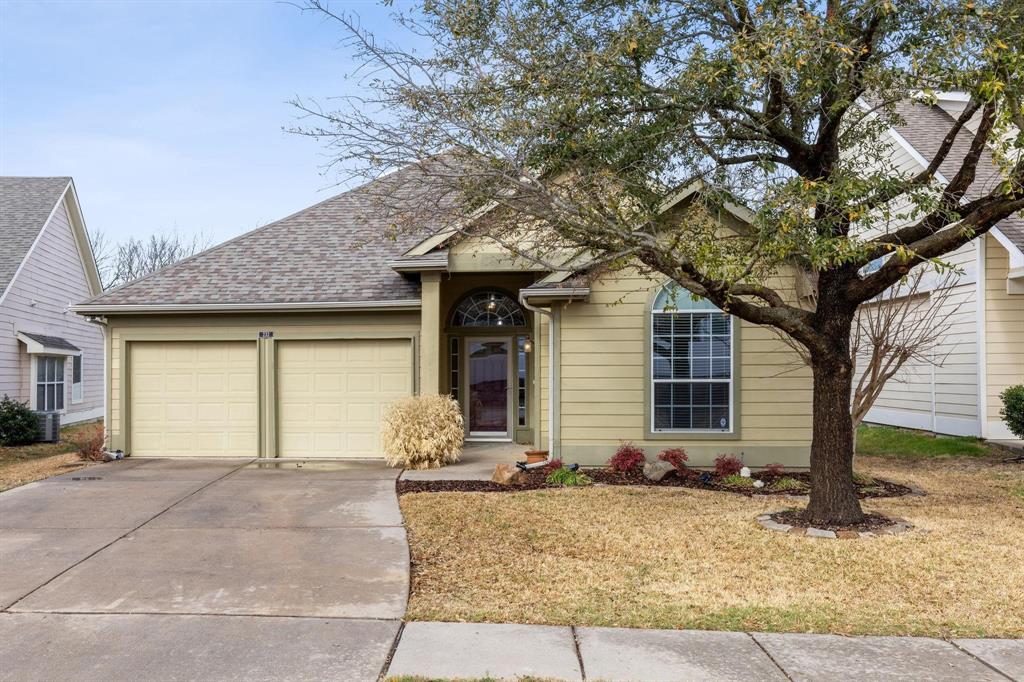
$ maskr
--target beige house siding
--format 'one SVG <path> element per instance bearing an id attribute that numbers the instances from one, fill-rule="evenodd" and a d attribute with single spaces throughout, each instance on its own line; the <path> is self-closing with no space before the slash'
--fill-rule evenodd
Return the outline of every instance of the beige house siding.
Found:
<path id="1" fill-rule="evenodd" d="M 1024 383 L 1024 294 L 1011 294 L 1007 292 L 1007 278 L 1009 266 L 1009 255 L 1006 249 L 993 238 L 987 236 L 984 241 L 986 254 L 985 270 L 985 305 L 986 367 L 987 388 L 986 392 L 987 436 L 993 438 L 1013 438 L 999 416 L 1002 405 L 999 394 L 1009 386 Z"/>
<path id="2" fill-rule="evenodd" d="M 694 465 L 708 466 L 719 453 L 735 454 L 754 466 L 776 461 L 792 467 L 807 467 L 811 434 L 811 375 L 795 353 L 770 330 L 739 321 L 738 391 L 735 402 L 737 433 L 726 439 L 717 434 L 679 433 L 677 437 L 660 434 L 657 440 L 646 439 L 648 414 L 645 404 L 649 387 L 646 368 L 651 358 L 646 330 L 653 298 L 661 283 L 630 273 L 623 273 L 593 282 L 588 303 L 567 303 L 562 310 L 557 358 L 560 366 L 559 455 L 568 460 L 591 464 L 606 461 L 621 441 L 631 441 L 645 448 L 650 459 L 666 447 L 685 446 Z M 546 362 L 542 360 L 542 379 L 546 385 Z M 546 397 L 542 395 L 542 408 L 546 409 Z"/>
<path id="3" fill-rule="evenodd" d="M 274 456 L 277 450 L 277 408 L 275 346 L 279 341 L 323 339 L 409 339 L 412 361 L 411 377 L 417 376 L 420 321 L 418 313 L 354 313 L 297 314 L 277 313 L 273 314 L 159 315 L 112 316 L 108 318 L 109 379 L 108 428 L 112 448 L 131 451 L 130 417 L 125 408 L 130 402 L 126 396 L 130 390 L 130 371 L 124 363 L 130 343 L 137 341 L 249 341 L 258 347 L 260 394 L 260 439 L 258 451 L 252 455 Z M 273 332 L 273 338 L 259 339 L 260 332 Z M 170 456 L 186 453 L 166 453 Z"/>
<path id="4" fill-rule="evenodd" d="M 60 201 L 34 246 L 11 283 L 0 307 L 0 395 L 7 394 L 19 400 L 31 402 L 33 381 L 30 376 L 31 358 L 23 345 L 15 336 L 20 331 L 62 337 L 83 351 L 83 393 L 81 402 L 72 403 L 72 363 L 69 357 L 65 362 L 65 408 L 62 418 L 63 423 L 99 418 L 103 411 L 103 333 L 100 328 L 68 310 L 69 305 L 88 299 L 92 294 L 64 201 Z"/>

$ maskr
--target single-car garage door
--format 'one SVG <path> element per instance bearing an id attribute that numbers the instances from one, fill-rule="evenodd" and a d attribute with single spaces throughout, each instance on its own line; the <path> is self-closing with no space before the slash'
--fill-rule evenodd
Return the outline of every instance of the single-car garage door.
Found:
<path id="1" fill-rule="evenodd" d="M 379 431 L 381 414 L 388 402 L 412 393 L 412 351 L 409 339 L 347 339 L 343 340 L 282 341 L 276 343 L 279 456 L 286 457 L 374 458 L 382 456 Z"/>
<path id="2" fill-rule="evenodd" d="M 130 343 L 130 452 L 136 456 L 172 456 L 253 457 L 258 455 L 257 382 L 258 363 L 256 342 L 146 342 Z"/>

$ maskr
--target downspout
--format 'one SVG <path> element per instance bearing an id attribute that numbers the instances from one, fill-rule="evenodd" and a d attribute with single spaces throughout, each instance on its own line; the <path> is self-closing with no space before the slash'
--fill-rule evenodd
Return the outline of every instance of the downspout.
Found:
<path id="1" fill-rule="evenodd" d="M 100 325 L 103 329 L 103 426 L 106 446 L 108 451 L 112 445 L 110 426 L 109 395 L 111 386 L 110 377 L 109 355 L 111 351 L 110 344 L 110 329 L 107 317 L 102 315 L 85 315 L 86 322 Z"/>
<path id="2" fill-rule="evenodd" d="M 548 392 L 549 396 L 548 405 L 548 452 L 547 461 L 552 461 L 554 457 L 554 401 L 555 395 L 554 384 L 555 361 L 554 354 L 554 339 L 557 332 L 557 318 L 552 311 L 531 305 L 521 293 L 518 299 L 524 308 L 548 318 L 549 322 L 549 336 L 548 340 L 549 360 Z"/>

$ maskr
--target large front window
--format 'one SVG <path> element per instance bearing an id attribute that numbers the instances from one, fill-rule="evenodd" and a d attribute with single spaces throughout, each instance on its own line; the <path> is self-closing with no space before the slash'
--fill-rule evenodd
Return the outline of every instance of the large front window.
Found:
<path id="1" fill-rule="evenodd" d="M 688 292 L 674 285 L 663 287 L 655 301 L 652 312 L 652 343 L 651 354 L 652 430 L 656 432 L 697 431 L 731 432 L 733 422 L 733 318 L 703 299 L 694 300 Z"/>

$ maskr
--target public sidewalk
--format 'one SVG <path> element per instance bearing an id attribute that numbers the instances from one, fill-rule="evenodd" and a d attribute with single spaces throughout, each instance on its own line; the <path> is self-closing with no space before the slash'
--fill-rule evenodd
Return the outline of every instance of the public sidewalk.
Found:
<path id="1" fill-rule="evenodd" d="M 872 680 L 987 681 L 1024 680 L 1024 640 L 937 639 L 901 637 L 845 637 L 830 635 L 654 630 L 501 624 L 414 622 L 405 624 L 385 678 L 408 675 L 433 679 L 514 679 L 525 676 L 562 680 L 708 681 L 712 680 L 868 682 Z"/>

